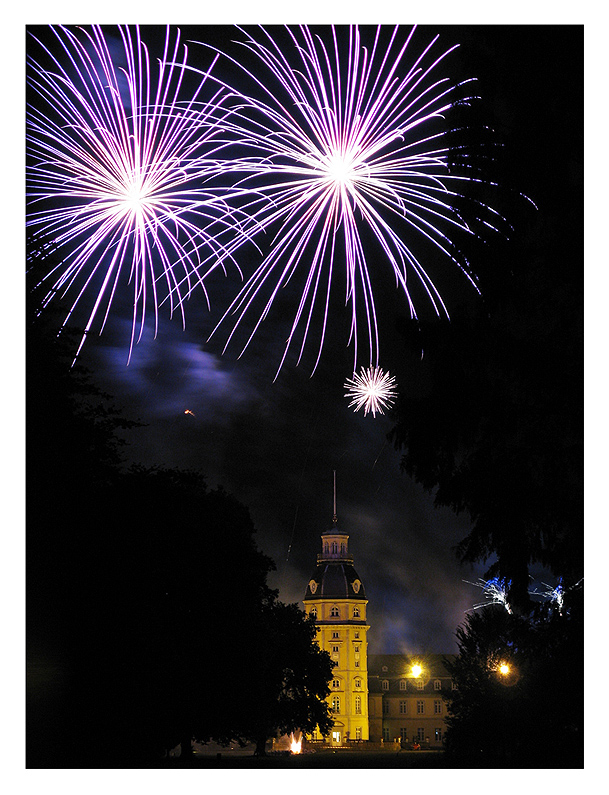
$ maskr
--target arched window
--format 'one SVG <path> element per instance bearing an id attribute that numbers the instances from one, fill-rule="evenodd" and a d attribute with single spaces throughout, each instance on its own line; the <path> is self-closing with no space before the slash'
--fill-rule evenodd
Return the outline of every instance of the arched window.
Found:
<path id="1" fill-rule="evenodd" d="M 387 680 L 382 680 L 382 690 L 384 691 L 388 691 L 389 689 L 389 681 Z"/>
<path id="2" fill-rule="evenodd" d="M 345 543 L 341 543 L 341 554 L 346 554 L 346 545 Z"/>
<path id="3" fill-rule="evenodd" d="M 329 546 L 327 542 L 325 543 L 324 544 L 324 554 L 328 554 L 329 552 Z"/>
<path id="4" fill-rule="evenodd" d="M 401 691 L 405 691 L 407 689 L 407 685 L 406 680 L 402 679 L 401 679 L 399 683 L 399 688 Z"/>
<path id="5" fill-rule="evenodd" d="M 331 617 L 339 617 L 339 610 L 337 606 L 335 604 L 331 609 L 331 614 L 330 612 Z"/>
<path id="6" fill-rule="evenodd" d="M 355 699 L 355 714 L 361 714 L 361 696 L 356 696 Z"/>
<path id="7" fill-rule="evenodd" d="M 335 690 L 336 689 L 340 688 L 340 680 L 338 679 L 334 679 L 332 682 L 332 686 Z"/>
<path id="8" fill-rule="evenodd" d="M 358 689 L 361 688 L 361 680 L 358 678 L 356 678 L 354 683 L 356 688 Z"/>
<path id="9" fill-rule="evenodd" d="M 334 696 L 332 700 L 332 712 L 335 713 L 339 713 L 340 711 L 340 697 L 338 696 Z"/>
<path id="10" fill-rule="evenodd" d="M 359 618 L 360 616 L 360 608 L 357 606 L 356 605 L 353 609 L 353 617 L 355 618 Z"/>
<path id="11" fill-rule="evenodd" d="M 310 615 L 314 617 L 315 618 L 317 618 L 317 610 L 316 606 L 312 606 L 310 610 Z"/>
<path id="12" fill-rule="evenodd" d="M 332 554 L 337 554 L 338 552 L 338 543 L 336 542 L 332 542 Z"/>

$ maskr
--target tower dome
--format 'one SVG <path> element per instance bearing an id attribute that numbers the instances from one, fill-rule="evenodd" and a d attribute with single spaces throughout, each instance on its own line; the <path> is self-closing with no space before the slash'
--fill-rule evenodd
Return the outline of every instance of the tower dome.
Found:
<path id="1" fill-rule="evenodd" d="M 366 601 L 366 596 L 363 584 L 353 564 L 353 558 L 348 551 L 348 543 L 349 535 L 334 525 L 333 529 L 323 532 L 322 537 L 322 553 L 317 555 L 317 565 L 310 578 L 306 590 L 304 600 L 333 599 L 344 599 L 362 601 Z"/>

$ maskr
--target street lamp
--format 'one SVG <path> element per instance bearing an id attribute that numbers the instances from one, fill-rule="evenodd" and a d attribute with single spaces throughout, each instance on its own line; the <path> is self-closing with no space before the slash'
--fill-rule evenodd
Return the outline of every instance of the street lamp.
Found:
<path id="1" fill-rule="evenodd" d="M 507 687 L 515 685 L 520 680 L 520 673 L 517 667 L 515 667 L 504 660 L 495 665 L 494 671 L 500 684 Z"/>
<path id="2" fill-rule="evenodd" d="M 416 664 L 412 666 L 411 671 L 414 677 L 418 678 L 422 672 L 422 668 L 420 665 Z"/>

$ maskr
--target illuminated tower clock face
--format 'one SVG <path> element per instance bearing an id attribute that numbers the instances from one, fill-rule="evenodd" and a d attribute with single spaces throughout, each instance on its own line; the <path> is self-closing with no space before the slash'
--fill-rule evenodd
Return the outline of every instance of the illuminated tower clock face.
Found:
<path id="1" fill-rule="evenodd" d="M 317 589 L 317 585 L 316 581 L 312 579 L 309 583 L 309 587 L 312 594 L 315 594 Z"/>

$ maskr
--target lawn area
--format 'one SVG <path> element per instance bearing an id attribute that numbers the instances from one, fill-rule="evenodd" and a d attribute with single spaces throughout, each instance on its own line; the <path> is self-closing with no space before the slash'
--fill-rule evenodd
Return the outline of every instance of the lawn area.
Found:
<path id="1" fill-rule="evenodd" d="M 338 768 L 352 769 L 375 768 L 444 768 L 446 760 L 444 753 L 437 751 L 410 751 L 360 752 L 348 750 L 321 750 L 297 755 L 287 754 L 269 754 L 265 757 L 256 757 L 252 755 L 223 753 L 213 755 L 198 754 L 188 763 L 188 767 L 196 768 L 237 769 L 253 769 L 274 768 L 285 769 Z M 170 767 L 184 767 L 179 759 L 169 760 L 163 766 Z"/>

